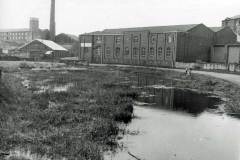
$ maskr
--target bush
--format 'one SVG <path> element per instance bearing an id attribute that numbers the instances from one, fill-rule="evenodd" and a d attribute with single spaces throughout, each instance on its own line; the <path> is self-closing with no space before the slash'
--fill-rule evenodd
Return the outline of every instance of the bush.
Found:
<path id="1" fill-rule="evenodd" d="M 24 62 L 20 64 L 19 67 L 19 68 L 24 69 L 29 69 L 36 68 L 34 66 Z"/>

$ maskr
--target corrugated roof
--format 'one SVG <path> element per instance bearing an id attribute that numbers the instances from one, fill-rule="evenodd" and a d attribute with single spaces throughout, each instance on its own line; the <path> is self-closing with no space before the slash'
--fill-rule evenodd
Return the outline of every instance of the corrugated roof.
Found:
<path id="1" fill-rule="evenodd" d="M 0 32 L 26 32 L 31 31 L 27 28 L 22 28 L 18 29 L 0 29 Z"/>
<path id="2" fill-rule="evenodd" d="M 37 39 L 35 40 L 34 40 L 26 44 L 19 48 L 20 49 L 26 46 L 35 41 L 39 41 L 41 43 L 45 45 L 53 50 L 58 51 L 66 51 L 68 50 L 54 42 L 49 40 Z"/>
<path id="3" fill-rule="evenodd" d="M 158 33 L 173 32 L 184 32 L 188 31 L 193 28 L 199 25 L 200 24 L 189 24 L 185 25 L 176 25 L 162 26 L 158 26 L 144 27 L 128 28 L 111 29 L 107 29 L 103 30 L 102 34 L 103 33 L 112 34 L 120 34 L 125 32 L 134 31 L 145 31 L 143 30 L 149 31 L 154 33 Z"/>
<path id="4" fill-rule="evenodd" d="M 217 32 L 223 29 L 225 27 L 208 27 L 215 32 Z"/>

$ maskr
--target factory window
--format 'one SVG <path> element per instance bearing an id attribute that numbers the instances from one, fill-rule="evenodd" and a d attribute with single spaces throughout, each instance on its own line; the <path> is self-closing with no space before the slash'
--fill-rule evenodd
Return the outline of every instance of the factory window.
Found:
<path id="1" fill-rule="evenodd" d="M 139 40 L 138 36 L 134 36 L 133 41 L 135 43 L 137 43 Z"/>
<path id="2" fill-rule="evenodd" d="M 115 40 L 117 44 L 120 44 L 121 42 L 121 37 L 120 36 L 116 36 L 116 39 Z"/>
<path id="3" fill-rule="evenodd" d="M 102 43 L 102 37 L 101 36 L 97 36 L 96 41 L 96 43 Z"/>
<path id="4" fill-rule="evenodd" d="M 163 51 L 163 49 L 164 48 L 160 47 L 158 49 L 158 56 L 161 56 Z"/>
<path id="5" fill-rule="evenodd" d="M 84 53 L 87 53 L 88 52 L 88 48 L 86 47 L 83 48 Z"/>
<path id="6" fill-rule="evenodd" d="M 133 50 L 133 57 L 137 57 L 138 53 L 138 48 L 134 47 Z"/>
<path id="7" fill-rule="evenodd" d="M 129 55 L 130 51 L 129 52 L 129 47 L 125 47 L 125 55 Z"/>
<path id="8" fill-rule="evenodd" d="M 173 38 L 170 34 L 168 37 L 168 43 L 172 43 L 173 42 Z"/>
<path id="9" fill-rule="evenodd" d="M 100 56 L 102 51 L 101 48 L 102 47 L 97 47 L 96 50 L 96 55 Z"/>
<path id="10" fill-rule="evenodd" d="M 170 47 L 169 46 L 166 50 L 166 56 L 167 58 L 171 57 L 171 55 L 172 51 Z"/>
<path id="11" fill-rule="evenodd" d="M 144 47 L 142 47 L 141 52 L 141 56 L 144 57 L 146 56 L 146 48 Z"/>
<path id="12" fill-rule="evenodd" d="M 105 57 L 110 57 L 111 53 L 110 47 L 107 47 L 106 49 L 106 53 Z"/>
<path id="13" fill-rule="evenodd" d="M 151 47 L 149 53 L 150 51 L 150 55 L 153 56 L 154 54 L 154 49 L 155 48 Z"/>
<path id="14" fill-rule="evenodd" d="M 120 57 L 120 48 L 118 46 L 115 50 L 115 56 L 113 57 L 118 58 Z"/>
<path id="15" fill-rule="evenodd" d="M 153 34 L 151 37 L 151 43 L 155 43 L 156 42 L 156 38 Z"/>

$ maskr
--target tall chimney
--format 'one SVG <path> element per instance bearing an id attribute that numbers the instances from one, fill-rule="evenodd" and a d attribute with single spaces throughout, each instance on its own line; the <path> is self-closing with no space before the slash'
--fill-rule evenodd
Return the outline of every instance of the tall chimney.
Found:
<path id="1" fill-rule="evenodd" d="M 56 30 L 55 26 L 56 28 L 55 23 L 55 0 L 51 0 L 51 8 L 50 23 L 50 40 L 54 41 L 55 39 Z"/>

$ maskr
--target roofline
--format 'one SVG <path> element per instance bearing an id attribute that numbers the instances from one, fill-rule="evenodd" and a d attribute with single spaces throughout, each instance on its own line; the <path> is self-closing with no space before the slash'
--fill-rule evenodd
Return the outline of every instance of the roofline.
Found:
<path id="1" fill-rule="evenodd" d="M 128 32 L 138 32 L 147 31 L 145 30 L 141 30 L 137 31 L 126 31 L 122 33 L 124 34 L 105 34 L 107 33 L 99 34 L 101 33 L 95 34 L 80 34 L 80 36 L 110 36 L 119 35 L 123 35 Z M 162 32 L 153 32 L 149 31 L 150 33 L 157 34 L 173 33 L 185 33 L 189 31 L 184 32 L 186 31 L 176 31 Z"/>
<path id="2" fill-rule="evenodd" d="M 27 43 L 22 46 L 18 47 L 18 50 L 22 50 L 20 49 L 26 46 L 35 41 L 37 41 L 41 43 L 50 49 L 52 50 L 50 51 L 69 51 L 67 49 L 63 47 L 65 50 L 54 50 L 45 44 L 41 42 L 41 39 L 37 39 L 33 40 Z M 56 43 L 58 45 L 62 47 L 62 46 Z M 45 41 L 49 41 L 47 40 L 45 40 Z M 55 42 L 54 41 L 54 43 L 55 43 Z M 43 41 L 44 41 L 44 40 L 43 40 Z"/>

